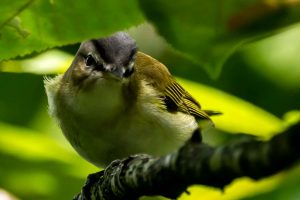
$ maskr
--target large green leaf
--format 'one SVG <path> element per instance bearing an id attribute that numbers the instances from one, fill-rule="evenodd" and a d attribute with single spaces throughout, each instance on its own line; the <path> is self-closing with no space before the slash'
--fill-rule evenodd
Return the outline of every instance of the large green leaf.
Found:
<path id="1" fill-rule="evenodd" d="M 202 66 L 213 76 L 218 76 L 222 65 L 227 58 L 243 43 L 259 38 L 268 34 L 274 33 L 274 31 L 287 26 L 300 20 L 300 8 L 297 3 L 299 1 L 260 1 L 254 0 L 240 1 L 236 0 L 222 1 L 207 1 L 191 0 L 187 1 L 180 0 L 175 2 L 170 0 L 139 0 L 140 4 L 147 17 L 157 28 L 159 33 L 174 47 L 179 50 L 190 59 Z"/>
<path id="2" fill-rule="evenodd" d="M 142 22 L 143 18 L 138 8 L 137 2 L 134 0 L 123 1 L 113 0 L 101 0 L 97 1 L 91 0 L 81 1 L 59 0 L 51 0 L 47 1 L 43 0 L 27 1 L 10 1 L 10 3 L 6 0 L 0 2 L 0 11 L 1 15 L 0 22 L 0 61 L 4 59 L 9 59 L 18 56 L 22 56 L 34 52 L 38 52 L 56 46 L 61 46 L 74 43 L 88 39 L 103 36 L 119 30 L 124 29 Z M 5 15 L 2 15 L 3 11 Z"/>
<path id="3" fill-rule="evenodd" d="M 13 0 L 15 1 L 7 0 L 1 0 L 0 5 L 1 5 L 0 9 L 1 13 L 0 18 L 0 31 L 5 25 L 9 24 L 10 20 L 12 19 L 21 12 L 29 6 L 35 0 Z"/>
<path id="4" fill-rule="evenodd" d="M 300 59 L 298 59 L 299 54 L 300 50 L 300 26 L 298 25 L 289 30 L 271 37 L 269 37 L 259 42 L 253 43 L 242 50 L 243 56 L 253 69 L 264 76 L 268 80 L 269 80 L 276 86 L 282 88 L 288 88 L 290 93 L 295 93 L 299 91 L 300 85 L 300 67 Z"/>

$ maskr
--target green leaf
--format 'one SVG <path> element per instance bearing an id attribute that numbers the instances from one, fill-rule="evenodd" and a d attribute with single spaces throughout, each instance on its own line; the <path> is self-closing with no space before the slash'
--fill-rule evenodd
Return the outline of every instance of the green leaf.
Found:
<path id="1" fill-rule="evenodd" d="M 282 33 L 272 37 L 269 37 L 259 42 L 255 42 L 242 49 L 243 56 L 253 69 L 264 76 L 265 78 L 269 80 L 278 87 L 283 88 L 288 88 L 290 92 L 298 92 L 300 87 L 300 67 L 300 61 L 298 58 L 300 50 L 300 26 L 298 25 Z"/>
<path id="2" fill-rule="evenodd" d="M 0 12 L 2 16 L 2 11 L 6 14 L 0 18 L 0 60 L 8 59 L 40 51 L 57 46 L 61 46 L 76 43 L 87 39 L 100 37 L 125 28 L 141 23 L 143 18 L 138 8 L 138 4 L 135 0 L 123 1 L 114 0 L 98 1 L 89 0 L 83 1 L 56 0 L 48 1 L 18 1 L 11 4 L 6 0 L 0 2 Z"/>
<path id="3" fill-rule="evenodd" d="M 254 105 L 247 101 L 237 97 L 221 91 L 217 89 L 194 82 L 179 78 L 177 78 L 178 82 L 194 97 L 198 100 L 201 105 L 203 109 L 212 110 L 216 110 L 221 112 L 224 114 L 212 118 L 217 128 L 223 130 L 227 132 L 236 133 L 245 133 L 255 135 L 265 139 L 269 138 L 281 130 L 284 126 L 283 121 L 275 116 L 259 107 Z"/>
<path id="4" fill-rule="evenodd" d="M 7 0 L 1 0 L 0 5 L 0 11 L 1 15 L 0 16 L 0 31 L 1 31 L 3 27 L 7 24 L 15 17 L 21 12 L 29 6 L 35 0 L 13 0 L 15 1 Z"/>
<path id="5" fill-rule="evenodd" d="M 37 132 L 32 130 L 3 123 L 0 120 L 0 184 L 2 188 L 11 192 L 21 199 L 42 199 L 47 200 L 58 199 L 69 199 L 76 194 L 81 187 L 87 174 L 97 171 L 98 169 L 82 159 L 72 150 L 68 148 L 66 143 L 62 144 L 48 135 L 41 132 Z"/>
<path id="6" fill-rule="evenodd" d="M 254 195 L 250 195 L 252 196 L 246 198 L 242 198 L 242 200 L 267 200 L 265 199 L 280 200 L 284 199 L 293 200 L 299 200 L 300 198 L 300 192 L 299 188 L 300 182 L 300 168 L 299 163 L 297 166 L 285 173 L 285 175 L 276 187 L 272 190 L 268 191 L 269 192 Z"/>
<path id="7" fill-rule="evenodd" d="M 298 22 L 300 18 L 300 9 L 297 2 L 287 1 L 258 1 L 254 0 L 240 1 L 236 0 L 224 1 L 205 1 L 193 0 L 185 1 L 181 0 L 176 2 L 169 0 L 162 1 L 158 0 L 139 0 L 140 4 L 146 16 L 156 27 L 159 33 L 172 45 L 184 55 L 191 60 L 204 67 L 212 77 L 216 77 L 220 73 L 222 65 L 233 52 L 244 43 L 248 42 L 273 33 L 280 28 L 283 28 L 295 22 Z"/>

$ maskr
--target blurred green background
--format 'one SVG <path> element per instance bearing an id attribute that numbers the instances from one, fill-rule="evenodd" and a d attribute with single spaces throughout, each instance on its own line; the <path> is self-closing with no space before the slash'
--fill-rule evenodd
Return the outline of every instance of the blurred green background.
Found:
<path id="1" fill-rule="evenodd" d="M 2 0 L 0 4 L 0 180 L 0 200 L 7 198 L 31 200 L 49 199 L 70 199 L 79 192 L 88 174 L 99 170 L 78 156 L 64 138 L 53 120 L 47 114 L 47 101 L 43 84 L 44 75 L 50 76 L 64 72 L 71 62 L 80 42 L 90 38 L 105 36 L 116 31 L 125 30 L 136 40 L 140 50 L 163 62 L 177 79 L 201 104 L 203 108 L 223 111 L 223 115 L 213 119 L 218 129 L 230 133 L 248 133 L 266 140 L 278 132 L 300 119 L 300 23 L 300 14 L 299 1 L 259 1 L 249 0 L 241 2 L 236 0 L 224 1 L 179 1 L 175 3 L 171 1 L 148 0 L 112 1 L 105 0 L 77 2 L 65 0 L 57 1 L 18 0 L 14 1 Z M 300 199 L 300 165 L 257 182 L 244 177 L 234 181 L 224 191 L 204 186 L 194 186 L 189 189 L 191 195 L 183 194 L 180 199 L 232 200 L 243 199 L 251 200 L 270 199 Z M 212 130 L 204 135 L 205 141 L 213 145 L 219 144 L 227 135 Z"/>

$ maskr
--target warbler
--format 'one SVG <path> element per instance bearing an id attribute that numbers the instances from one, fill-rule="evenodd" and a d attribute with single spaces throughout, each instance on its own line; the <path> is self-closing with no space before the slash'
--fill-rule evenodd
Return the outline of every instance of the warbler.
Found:
<path id="1" fill-rule="evenodd" d="M 97 166 L 102 167 L 115 159 L 126 157 L 133 154 L 144 153 L 155 155 L 161 155 L 172 152 L 181 145 L 195 130 L 199 129 L 199 120 L 211 121 L 210 116 L 218 112 L 202 110 L 199 103 L 172 77 L 166 66 L 155 59 L 137 50 L 136 42 L 127 34 L 123 32 L 119 32 L 111 36 L 104 38 L 90 40 L 82 43 L 70 67 L 64 74 L 45 80 L 45 87 L 48 98 L 49 112 L 57 121 L 64 135 L 76 151 L 84 158 Z"/>

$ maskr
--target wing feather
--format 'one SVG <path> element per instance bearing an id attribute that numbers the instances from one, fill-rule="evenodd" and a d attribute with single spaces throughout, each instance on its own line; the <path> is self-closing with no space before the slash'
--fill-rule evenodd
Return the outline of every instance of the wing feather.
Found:
<path id="1" fill-rule="evenodd" d="M 179 111 L 192 115 L 199 119 L 206 119 L 210 120 L 209 116 L 205 111 L 201 110 L 201 107 L 199 103 L 180 85 L 172 78 L 171 78 L 169 82 L 169 83 L 165 89 L 165 95 L 175 103 L 178 108 L 178 112 Z"/>
<path id="2" fill-rule="evenodd" d="M 162 107 L 167 109 L 171 112 L 181 112 L 189 114 L 193 116 L 198 119 L 205 119 L 210 120 L 209 113 L 201 109 L 200 104 L 179 84 L 175 80 L 171 75 L 166 67 L 158 61 L 151 57 L 141 52 L 138 52 L 136 58 L 136 67 L 137 65 L 135 76 L 138 77 L 138 80 L 144 80 L 150 85 L 157 90 L 160 94 L 158 98 L 164 106 Z"/>

